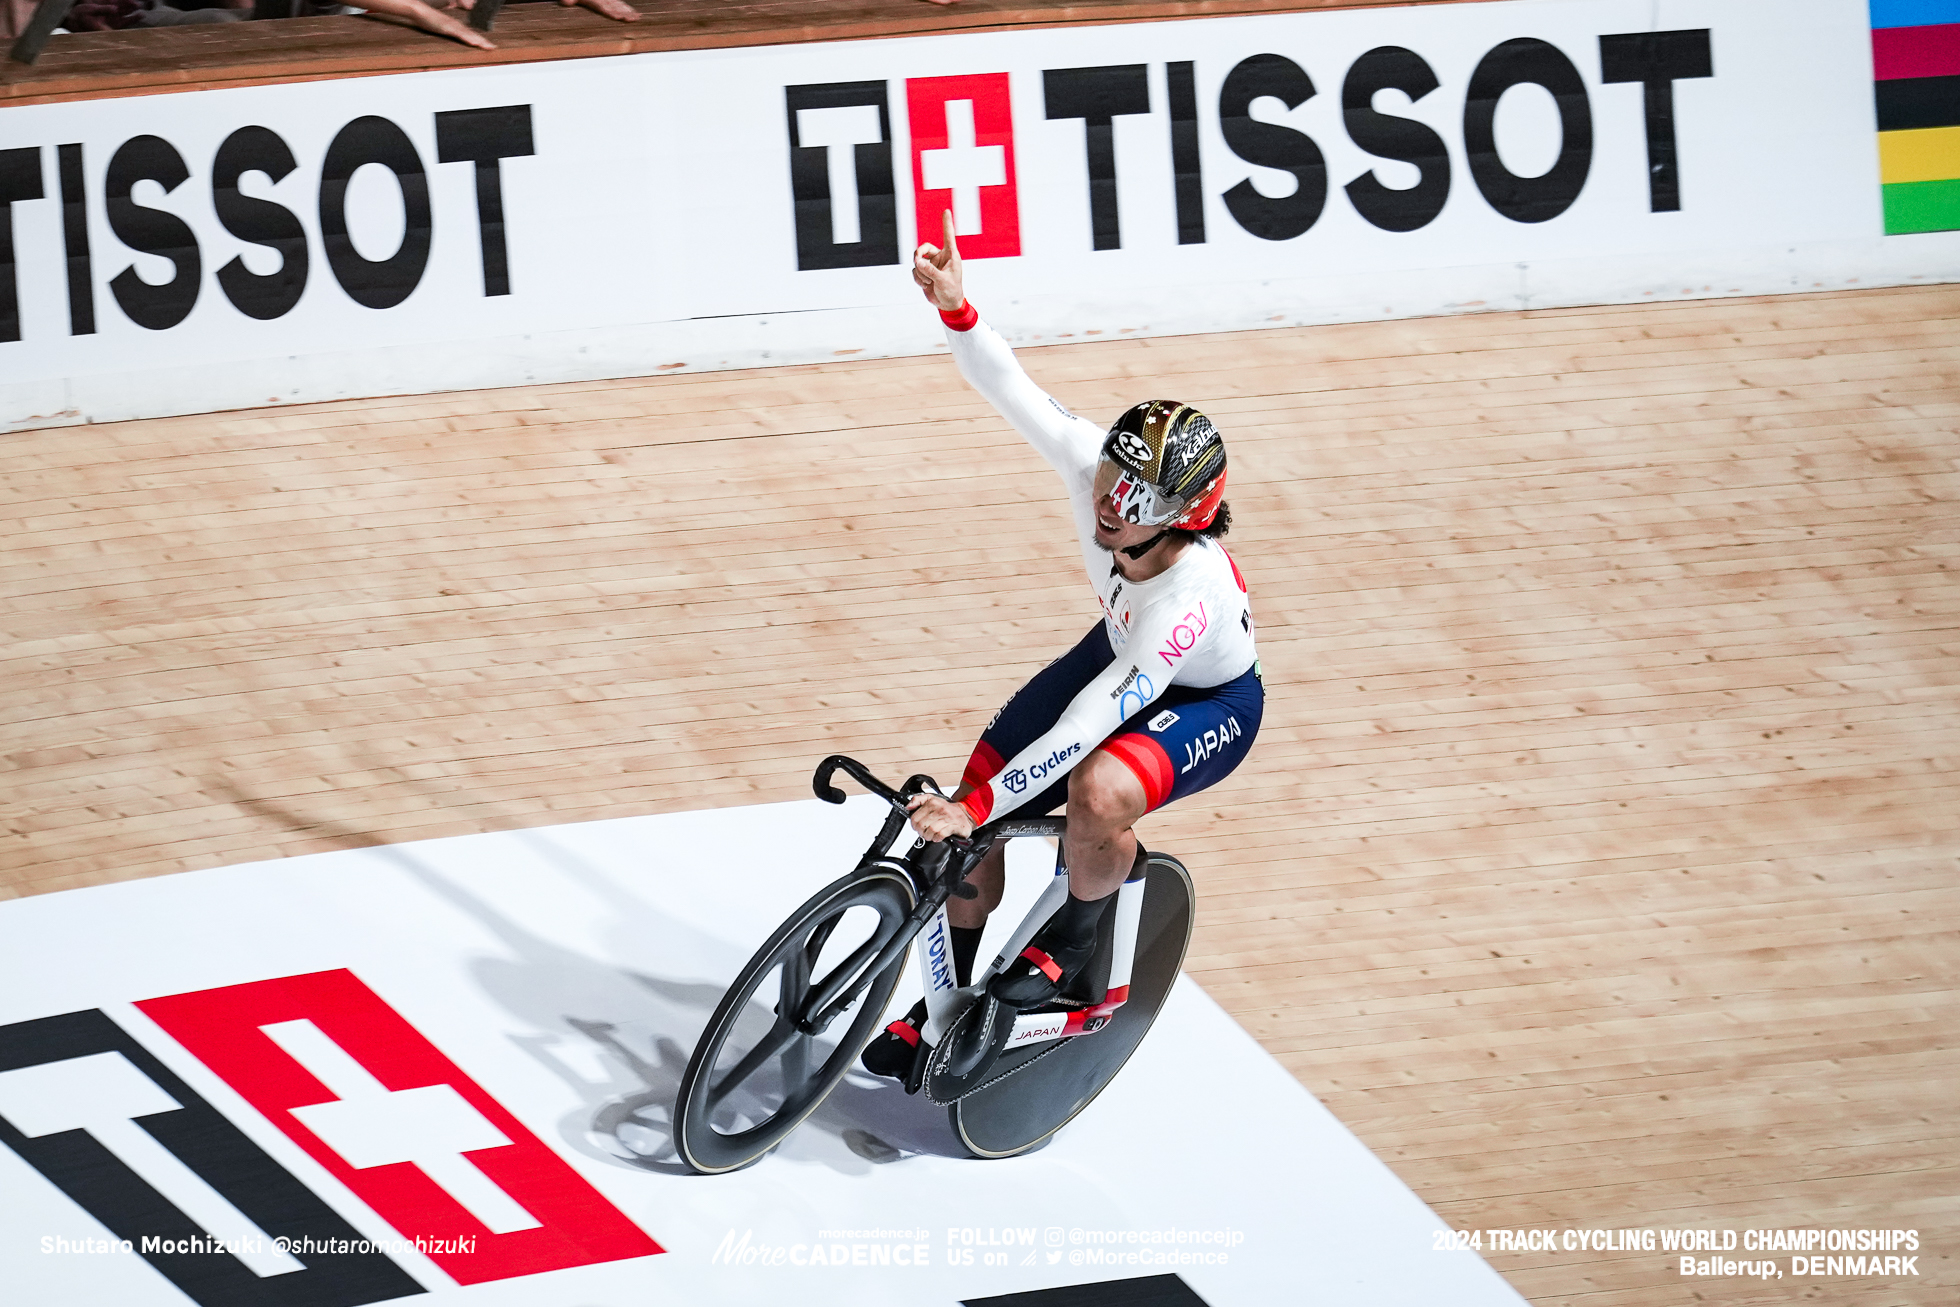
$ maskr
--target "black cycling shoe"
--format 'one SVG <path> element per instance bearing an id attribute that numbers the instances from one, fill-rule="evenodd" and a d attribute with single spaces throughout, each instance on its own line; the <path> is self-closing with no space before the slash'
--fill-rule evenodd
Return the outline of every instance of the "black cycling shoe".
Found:
<path id="1" fill-rule="evenodd" d="M 1005 1007 L 1023 1011 L 1050 1002 L 1082 971 L 1095 952 L 1096 939 L 1093 933 L 1087 942 L 1078 946 L 1064 941 L 1051 923 L 1039 931 L 1017 959 L 989 982 L 987 993 Z"/>
<path id="2" fill-rule="evenodd" d="M 927 1005 L 922 997 L 904 1018 L 893 1022 L 869 1043 L 861 1057 L 862 1066 L 872 1074 L 894 1078 L 904 1078 L 912 1067 L 916 1050 L 921 1038 L 920 1032 L 927 1021 Z"/>

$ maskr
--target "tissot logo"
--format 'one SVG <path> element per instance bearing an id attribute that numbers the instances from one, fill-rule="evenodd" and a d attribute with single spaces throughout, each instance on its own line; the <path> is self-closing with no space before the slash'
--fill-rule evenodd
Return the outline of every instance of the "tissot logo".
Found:
<path id="1" fill-rule="evenodd" d="M 1021 253 L 1018 199 L 1008 73 L 912 79 L 906 85 L 918 241 L 937 243 L 943 238 L 939 215 L 949 207 L 953 212 L 963 258 L 1013 256 Z"/>
<path id="2" fill-rule="evenodd" d="M 656 1244 L 352 973 L 340 970 L 154 999 L 136 1005 L 448 1275 L 470 1284 L 661 1252 Z M 204 1307 L 240 1304 L 361 1305 L 422 1292 L 421 1286 L 101 1011 L 83 1011 L 0 1027 L 0 1139 Z"/>
<path id="3" fill-rule="evenodd" d="M 890 115 L 884 82 L 868 81 L 787 87 L 786 96 L 798 267 L 803 270 L 869 266 L 898 262 L 896 203 L 892 180 Z"/>
<path id="4" fill-rule="evenodd" d="M 1441 217 L 1455 183 L 1451 143 L 1429 123 L 1376 105 L 1379 92 L 1397 92 L 1412 107 L 1444 86 L 1430 63 L 1414 50 L 1388 44 L 1366 51 L 1343 68 L 1318 68 L 1278 53 L 1248 53 L 1224 70 L 1208 103 L 1198 90 L 1203 69 L 1190 60 L 1041 70 L 1042 121 L 1080 124 L 1081 176 L 1088 198 L 1087 246 L 1096 252 L 1124 247 L 1115 142 L 1117 129 L 1149 131 L 1152 117 L 1167 134 L 1169 172 L 1158 189 L 1182 245 L 1206 244 L 1205 200 L 1209 171 L 1222 206 L 1244 233 L 1267 241 L 1291 241 L 1315 228 L 1337 191 L 1372 228 L 1398 233 L 1420 230 Z M 1709 29 L 1599 35 L 1594 50 L 1570 52 L 1537 37 L 1516 37 L 1490 46 L 1459 89 L 1464 105 L 1454 144 L 1477 193 L 1491 210 L 1521 225 L 1551 221 L 1573 206 L 1591 173 L 1595 152 L 1592 98 L 1631 83 L 1642 96 L 1649 213 L 1681 210 L 1675 84 L 1714 76 Z M 786 87 L 799 270 L 899 263 L 887 82 L 863 81 Z M 952 209 L 964 257 L 1008 257 L 1023 253 L 1009 72 L 910 79 L 904 83 L 917 240 L 938 242 L 941 212 Z M 1551 167 L 1530 176 L 1511 171 L 1498 145 L 1497 105 L 1517 86 L 1541 87 L 1557 106 L 1557 145 Z M 1393 177 L 1415 172 L 1414 183 L 1385 184 L 1372 166 L 1345 178 L 1330 178 L 1326 152 L 1308 131 L 1252 114 L 1253 103 L 1270 99 L 1294 110 L 1326 90 L 1336 95 L 1347 140 Z M 1290 192 L 1271 195 L 1249 175 L 1254 168 L 1293 174 Z M 1200 118 L 1215 126 L 1227 157 L 1204 157 Z M 1582 62 L 1600 70 L 1590 87 Z"/>
<path id="5" fill-rule="evenodd" d="M 172 140 L 152 133 L 134 134 L 115 148 L 92 194 L 83 142 L 0 149 L 0 343 L 22 339 L 17 259 L 65 262 L 68 336 L 97 333 L 96 259 L 103 256 L 91 249 L 89 212 L 97 206 L 126 250 L 169 264 L 169 280 L 148 282 L 133 262 L 106 278 L 109 294 L 126 319 L 150 331 L 166 331 L 186 321 L 205 291 L 206 250 L 231 242 L 253 246 L 253 260 L 239 254 L 215 269 L 210 279 L 237 312 L 263 323 L 292 313 L 319 272 L 305 228 L 292 206 L 296 185 L 314 188 L 320 236 L 317 250 L 345 296 L 368 309 L 394 309 L 420 286 L 430 259 L 435 221 L 425 160 L 400 124 L 373 114 L 355 117 L 337 131 L 316 170 L 303 170 L 287 140 L 265 125 L 243 124 L 226 137 L 203 173 Z M 501 163 L 534 155 L 530 104 L 434 113 L 435 162 L 473 164 L 483 296 L 511 294 Z M 381 259 L 362 253 L 350 230 L 348 193 L 355 174 L 371 164 L 387 171 L 399 193 L 403 226 L 394 251 Z M 60 247 L 14 248 L 14 207 L 48 198 L 61 202 Z M 208 190 L 213 224 L 155 204 L 187 184 Z M 301 171 L 282 202 L 254 190 L 245 178 L 259 173 L 274 185 Z M 57 185 L 50 191 L 43 166 L 51 153 Z M 182 206 L 189 192 L 169 202 Z"/>

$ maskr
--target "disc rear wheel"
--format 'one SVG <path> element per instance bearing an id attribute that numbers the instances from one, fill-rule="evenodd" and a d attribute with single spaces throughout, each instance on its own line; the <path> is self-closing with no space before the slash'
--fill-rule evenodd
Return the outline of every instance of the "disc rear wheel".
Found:
<path id="1" fill-rule="evenodd" d="M 980 1158 L 1004 1158 L 1035 1149 L 1086 1108 L 1122 1068 L 1150 1028 L 1176 980 L 1189 943 L 1196 901 L 1189 873 L 1177 858 L 1155 852 L 1149 855 L 1145 896 L 1141 911 L 1127 1002 L 1114 1013 L 1109 1024 L 1095 1033 L 1003 1053 L 988 1074 L 986 1085 L 960 1098 L 949 1107 L 950 1121 L 963 1146 Z"/>

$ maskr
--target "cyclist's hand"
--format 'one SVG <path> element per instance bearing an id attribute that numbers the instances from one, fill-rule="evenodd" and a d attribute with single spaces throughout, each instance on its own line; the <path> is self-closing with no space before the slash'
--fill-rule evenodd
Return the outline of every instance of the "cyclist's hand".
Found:
<path id="1" fill-rule="evenodd" d="M 907 805 L 913 827 L 922 838 L 930 842 L 939 842 L 950 836 L 968 837 L 973 833 L 974 825 L 971 816 L 962 805 L 934 795 L 921 794 L 913 797 Z"/>
<path id="2" fill-rule="evenodd" d="M 944 312 L 955 312 L 965 302 L 962 262 L 959 253 L 951 208 L 943 212 L 943 248 L 925 242 L 915 249 L 912 273 L 915 281 L 920 286 L 926 298 Z"/>

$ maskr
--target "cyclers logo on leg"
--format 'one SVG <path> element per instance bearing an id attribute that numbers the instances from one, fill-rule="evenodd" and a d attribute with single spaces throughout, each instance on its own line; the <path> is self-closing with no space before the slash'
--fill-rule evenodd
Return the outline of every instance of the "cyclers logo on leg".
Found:
<path id="1" fill-rule="evenodd" d="M 410 1246 L 464 1285 L 662 1252 L 661 1248 L 350 972 L 339 970 L 154 999 L 136 1005 L 364 1202 Z M 350 1307 L 424 1292 L 387 1253 L 389 1240 L 370 1241 L 99 1009 L 0 1026 L 0 1139 L 202 1307 L 229 1307 L 278 1300 Z"/>
<path id="2" fill-rule="evenodd" d="M 1001 779 L 1011 792 L 1018 795 L 1027 789 L 1030 780 L 1040 781 L 1082 750 L 1081 742 L 1075 742 L 1063 749 L 1054 750 L 1046 759 L 1029 765 L 1025 771 L 1018 768 L 1006 772 Z"/>

